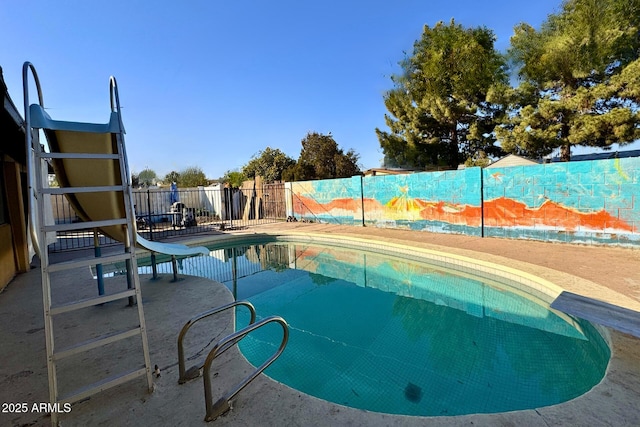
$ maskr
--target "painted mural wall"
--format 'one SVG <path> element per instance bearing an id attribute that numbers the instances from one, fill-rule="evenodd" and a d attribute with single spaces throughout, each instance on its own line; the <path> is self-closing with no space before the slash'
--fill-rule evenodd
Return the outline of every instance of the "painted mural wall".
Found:
<path id="1" fill-rule="evenodd" d="M 451 233 L 475 235 L 481 235 L 481 168 L 470 168 L 465 170 L 453 171 L 429 172 L 401 175 L 373 176 L 363 178 L 363 193 L 365 204 L 365 224 L 381 227 L 388 227 L 444 233 Z"/>
<path id="2" fill-rule="evenodd" d="M 347 225 L 362 225 L 363 206 L 361 176 L 349 178 L 295 182 L 291 183 L 293 214 L 299 220 Z"/>
<path id="3" fill-rule="evenodd" d="M 483 170 L 484 198 L 484 230 L 486 236 L 491 236 L 592 244 L 610 244 L 627 246 L 640 245 L 640 157 L 618 159 L 548 164 Z"/>
<path id="4" fill-rule="evenodd" d="M 300 219 L 327 223 L 399 228 L 424 231 L 591 244 L 607 244 L 627 246 L 640 246 L 640 157 L 606 160 L 560 163 L 490 169 L 471 168 L 457 171 L 431 172 L 402 175 L 377 176 L 291 183 L 293 215 Z"/>

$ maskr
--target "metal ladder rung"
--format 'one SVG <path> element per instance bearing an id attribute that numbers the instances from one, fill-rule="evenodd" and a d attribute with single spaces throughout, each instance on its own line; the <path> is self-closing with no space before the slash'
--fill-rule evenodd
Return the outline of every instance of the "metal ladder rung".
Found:
<path id="1" fill-rule="evenodd" d="M 124 191 L 126 187 L 122 185 L 117 185 L 113 186 L 101 186 L 79 187 L 48 188 L 44 188 L 40 191 L 44 194 L 49 194 L 56 195 L 65 194 L 88 193 L 101 192 L 120 191 Z"/>
<path id="2" fill-rule="evenodd" d="M 137 369 L 109 377 L 97 382 L 81 388 L 71 394 L 60 399 L 60 403 L 73 403 L 81 400 L 100 392 L 127 382 L 136 378 L 144 376 L 147 374 L 147 369 L 144 367 Z"/>
<path id="3" fill-rule="evenodd" d="M 102 304 L 113 301 L 130 297 L 136 295 L 136 289 L 129 289 L 129 290 L 108 295 L 78 301 L 51 307 L 50 312 L 51 315 L 56 315 L 89 307 Z"/>
<path id="4" fill-rule="evenodd" d="M 56 231 L 70 231 L 86 229 L 99 228 L 108 226 L 119 225 L 124 225 L 128 224 L 127 218 L 122 218 L 118 219 L 94 221 L 81 222 L 70 224 L 46 225 L 43 227 L 45 232 Z"/>
<path id="5" fill-rule="evenodd" d="M 47 269 L 50 272 L 62 271 L 71 269 L 100 264 L 109 264 L 130 259 L 132 255 L 131 253 L 120 253 L 122 254 L 111 255 L 100 257 L 89 257 L 56 263 L 57 264 L 50 264 Z"/>
<path id="6" fill-rule="evenodd" d="M 109 154 L 87 153 L 51 153 L 41 152 L 36 155 L 40 158 L 48 159 L 46 158 L 55 159 L 109 159 L 118 160 L 120 155 L 116 154 Z"/>
<path id="7" fill-rule="evenodd" d="M 138 325 L 138 327 L 122 332 L 115 332 L 103 335 L 99 337 L 93 338 L 74 345 L 54 353 L 53 358 L 54 360 L 58 360 L 105 345 L 125 339 L 141 334 L 141 329 Z"/>

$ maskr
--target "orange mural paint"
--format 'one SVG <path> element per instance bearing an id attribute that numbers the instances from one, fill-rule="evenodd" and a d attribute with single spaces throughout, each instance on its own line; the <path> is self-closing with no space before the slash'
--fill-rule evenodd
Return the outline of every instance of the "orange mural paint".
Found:
<path id="1" fill-rule="evenodd" d="M 484 204 L 485 221 L 486 225 L 507 227 L 520 226 L 540 226 L 557 227 L 572 231 L 576 231 L 580 226 L 595 230 L 616 229 L 635 233 L 636 228 L 624 221 L 613 216 L 603 209 L 597 212 L 582 212 L 564 206 L 548 199 L 539 208 L 530 208 L 520 202 L 505 198 L 499 198 L 494 200 L 488 201 Z"/>

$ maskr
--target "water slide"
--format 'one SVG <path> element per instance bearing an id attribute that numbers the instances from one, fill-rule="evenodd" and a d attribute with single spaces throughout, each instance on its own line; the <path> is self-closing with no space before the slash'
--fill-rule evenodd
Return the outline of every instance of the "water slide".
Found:
<path id="1" fill-rule="evenodd" d="M 72 187 L 122 186 L 121 164 L 125 169 L 125 176 L 130 176 L 125 152 L 118 154 L 118 138 L 124 133 L 118 109 L 112 113 L 108 124 L 93 124 L 52 120 L 41 105 L 31 104 L 30 109 L 32 127 L 43 129 L 51 153 L 84 153 L 77 158 L 52 158 L 51 162 L 58 182 L 61 188 Z M 83 221 L 102 221 L 117 218 L 126 218 L 125 198 L 120 190 L 93 192 L 77 192 L 65 194 L 78 217 Z M 174 256 L 209 255 L 209 250 L 204 247 L 190 247 L 179 244 L 169 244 L 150 241 L 135 233 L 135 242 L 127 242 L 127 228 L 122 225 L 112 225 L 98 228 L 103 234 L 115 240 L 155 252 Z M 135 219 L 135 213 L 131 212 L 130 217 Z M 117 154 L 122 158 L 113 158 Z M 133 209 L 132 202 L 128 208 Z"/>

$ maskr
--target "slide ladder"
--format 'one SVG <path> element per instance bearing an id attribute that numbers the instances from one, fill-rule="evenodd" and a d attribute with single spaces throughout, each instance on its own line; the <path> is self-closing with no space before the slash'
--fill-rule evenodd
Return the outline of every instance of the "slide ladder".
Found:
<path id="1" fill-rule="evenodd" d="M 136 242 L 135 222 L 128 165 L 126 156 L 117 86 L 114 78 L 110 77 L 111 121 L 105 125 L 55 121 L 45 113 L 39 79 L 32 64 L 26 62 L 23 67 L 23 78 L 27 156 L 29 160 L 29 182 L 30 202 L 35 196 L 35 206 L 29 206 L 32 239 L 40 257 L 50 404 L 74 403 L 107 389 L 144 376 L 150 393 L 153 389 L 152 373 L 135 248 Z M 138 365 L 70 392 L 62 397 L 59 392 L 57 368 L 61 360 L 126 339 L 139 339 L 141 357 Z M 63 314 L 124 299 L 137 311 L 136 324 L 123 330 L 112 332 L 59 349 L 54 336 L 54 319 Z M 55 283 L 58 272 L 124 260 L 127 268 L 127 290 L 56 305 L 52 303 L 52 293 L 61 283 Z M 46 242 L 47 231 L 97 230 L 117 238 L 124 244 L 123 252 L 100 257 L 78 258 L 63 262 L 50 263 Z M 46 224 L 45 219 L 45 194 L 64 194 L 76 210 L 80 207 L 79 217 L 84 221 L 70 224 Z M 54 167 L 60 188 L 44 188 L 43 183 L 46 178 L 41 167 L 42 161 L 49 161 Z M 28 75 L 30 70 L 37 88 L 39 103 L 29 106 Z M 38 137 L 38 129 L 42 129 L 47 137 L 49 152 L 43 150 Z M 105 203 L 93 212 L 82 211 L 83 207 L 97 203 Z M 51 412 L 53 426 L 57 424 L 57 412 Z M 114 176 L 104 176 L 107 170 Z M 117 359 L 118 354 L 113 354 L 113 359 Z M 101 325 L 95 323 L 95 330 Z"/>

